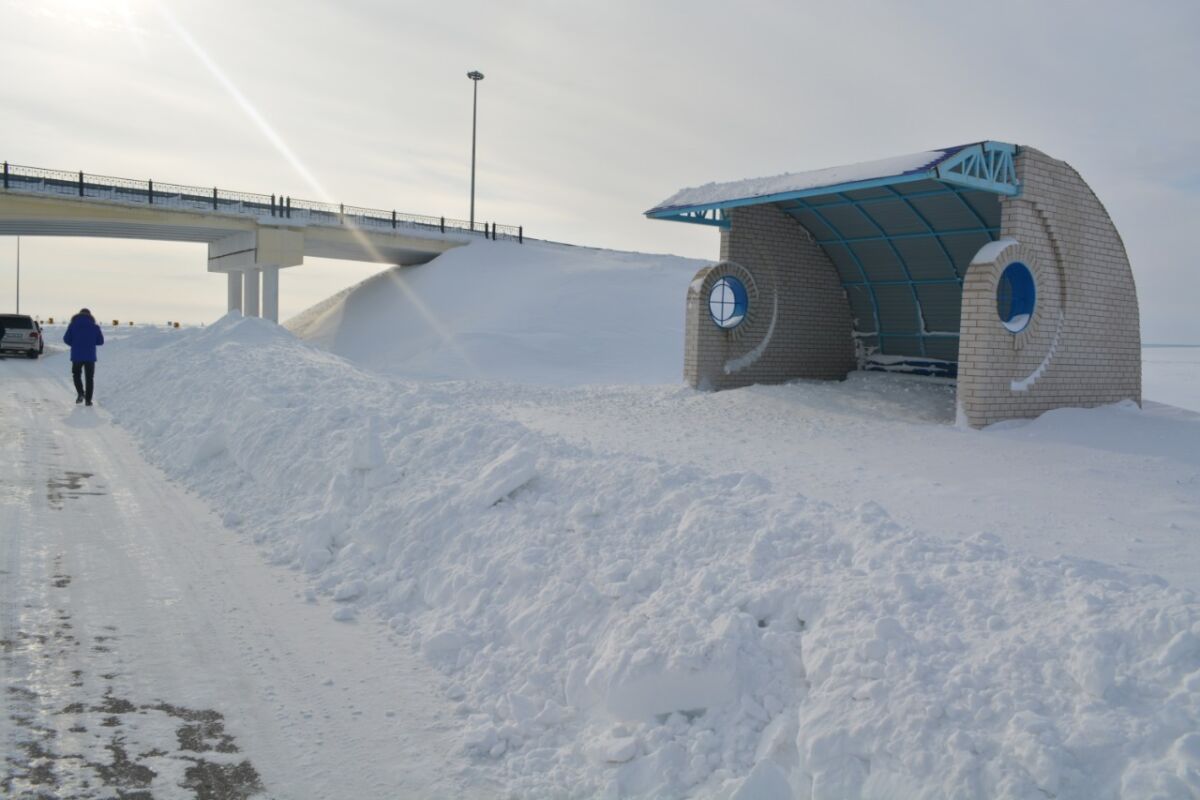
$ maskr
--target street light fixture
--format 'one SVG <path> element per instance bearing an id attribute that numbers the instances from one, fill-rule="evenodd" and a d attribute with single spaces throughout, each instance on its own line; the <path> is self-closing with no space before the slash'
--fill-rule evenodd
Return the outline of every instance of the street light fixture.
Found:
<path id="1" fill-rule="evenodd" d="M 478 82 L 485 77 L 478 69 L 467 73 L 467 77 L 473 81 L 473 104 L 472 137 L 471 180 L 470 215 L 470 222 L 471 230 L 474 231 L 475 185 L 476 139 L 477 101 Z"/>

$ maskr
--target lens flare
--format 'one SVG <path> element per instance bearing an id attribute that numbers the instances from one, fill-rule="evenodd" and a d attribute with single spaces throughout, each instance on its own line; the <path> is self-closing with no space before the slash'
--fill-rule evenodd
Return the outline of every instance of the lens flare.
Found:
<path id="1" fill-rule="evenodd" d="M 300 177 L 309 188 L 322 202 L 331 203 L 335 202 L 316 177 L 229 76 L 182 24 L 164 3 L 159 3 L 158 8 L 172 30 L 224 90 L 270 144 Z M 459 358 L 475 373 L 479 373 L 478 367 L 424 302 L 393 269 L 390 276 L 430 327 Z M 358 243 L 375 263 L 391 263 L 352 219 L 345 219 L 344 223 Z"/>

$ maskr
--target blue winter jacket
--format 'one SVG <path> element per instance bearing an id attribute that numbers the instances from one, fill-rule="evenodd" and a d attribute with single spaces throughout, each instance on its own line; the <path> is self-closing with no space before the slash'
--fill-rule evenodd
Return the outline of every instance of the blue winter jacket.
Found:
<path id="1" fill-rule="evenodd" d="M 71 347 L 70 360 L 74 362 L 95 362 L 97 358 L 96 346 L 104 344 L 104 339 L 101 329 L 92 316 L 85 314 L 77 314 L 71 320 L 62 340 Z"/>

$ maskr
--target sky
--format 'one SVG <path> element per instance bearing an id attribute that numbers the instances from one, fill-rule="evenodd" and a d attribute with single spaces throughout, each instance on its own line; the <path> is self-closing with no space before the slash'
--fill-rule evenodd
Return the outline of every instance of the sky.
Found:
<path id="1" fill-rule="evenodd" d="M 1145 342 L 1200 342 L 1200 267 L 1190 228 L 1200 216 L 1200 159 L 1194 157 L 1200 114 L 1200 5 L 1193 2 L 743 2 L 458 2 L 214 0 L 0 0 L 0 158 L 18 164 L 292 196 L 453 218 L 469 215 L 472 85 L 465 73 L 479 69 L 476 219 L 523 226 L 529 236 L 589 246 L 717 259 L 718 237 L 712 228 L 645 219 L 641 213 L 685 186 L 841 165 L 985 139 L 1027 144 L 1074 165 L 1104 202 L 1127 246 L 1137 283 Z M 225 312 L 225 277 L 207 273 L 204 245 L 113 240 L 21 237 L 22 310 L 46 317 L 90 306 L 104 319 L 209 322 Z M 281 274 L 282 319 L 383 268 L 379 265 L 311 259 Z M 0 309 L 15 302 L 16 242 L 0 239 Z"/>

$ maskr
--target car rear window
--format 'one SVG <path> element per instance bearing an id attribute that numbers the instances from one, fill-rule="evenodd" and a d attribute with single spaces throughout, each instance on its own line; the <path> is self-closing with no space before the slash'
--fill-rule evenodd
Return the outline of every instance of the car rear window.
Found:
<path id="1" fill-rule="evenodd" d="M 0 315 L 0 327 L 11 330 L 14 329 L 33 329 L 33 322 L 32 318 L 27 316 L 5 315 Z"/>

